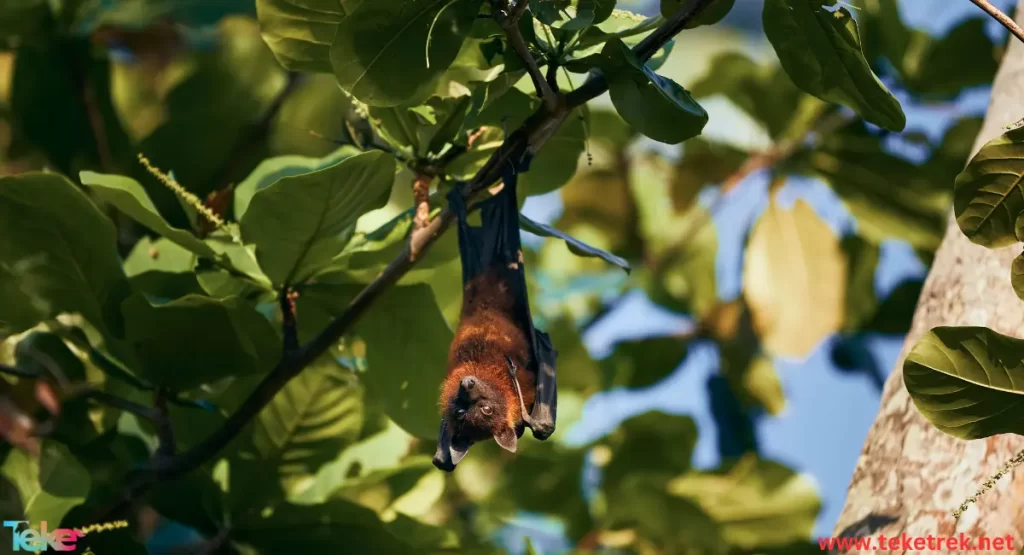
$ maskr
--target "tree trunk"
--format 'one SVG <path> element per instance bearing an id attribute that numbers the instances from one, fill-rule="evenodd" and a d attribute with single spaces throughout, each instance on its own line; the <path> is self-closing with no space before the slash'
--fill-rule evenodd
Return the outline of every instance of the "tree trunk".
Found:
<path id="1" fill-rule="evenodd" d="M 1024 437 L 1007 435 L 965 442 L 936 430 L 917 410 L 905 389 L 902 369 L 903 359 L 923 333 L 939 325 L 986 326 L 1004 334 L 1024 338 L 1024 306 L 1010 286 L 1010 263 L 1022 251 L 1019 245 L 993 251 L 973 244 L 960 232 L 951 213 L 945 235 L 925 283 L 910 330 L 897 365 L 886 381 L 879 411 L 854 472 L 845 505 L 835 530 L 835 535 L 900 537 L 957 536 L 962 533 L 975 538 L 1012 536 L 1014 549 L 1001 551 L 1019 553 L 1024 539 L 1024 465 L 1004 477 L 957 521 L 951 513 L 1018 452 L 1024 448 Z M 1012 37 L 994 82 L 989 109 L 972 151 L 976 153 L 984 143 L 1004 133 L 1003 127 L 1024 117 L 1024 45 Z M 1016 21 L 1024 25 L 1024 0 L 1019 0 Z M 888 548 L 857 552 L 890 553 Z"/>

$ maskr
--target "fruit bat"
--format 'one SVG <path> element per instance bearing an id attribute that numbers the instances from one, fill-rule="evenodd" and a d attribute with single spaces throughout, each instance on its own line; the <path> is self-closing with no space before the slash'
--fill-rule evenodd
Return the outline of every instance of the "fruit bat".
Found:
<path id="1" fill-rule="evenodd" d="M 479 203 L 482 224 L 479 228 L 468 224 L 468 206 L 456 186 L 448 196 L 449 208 L 457 217 L 459 250 L 462 266 L 463 299 L 459 323 L 449 350 L 446 378 L 441 387 L 440 400 L 441 420 L 438 444 L 432 463 L 440 469 L 451 473 L 473 443 L 493 438 L 504 449 L 515 453 L 518 440 L 528 426 L 536 439 L 546 440 L 555 430 L 557 395 L 555 364 L 557 354 L 547 334 L 535 328 L 530 314 L 521 247 L 516 184 L 517 170 L 510 166 L 503 176 L 503 186 L 499 193 Z"/>

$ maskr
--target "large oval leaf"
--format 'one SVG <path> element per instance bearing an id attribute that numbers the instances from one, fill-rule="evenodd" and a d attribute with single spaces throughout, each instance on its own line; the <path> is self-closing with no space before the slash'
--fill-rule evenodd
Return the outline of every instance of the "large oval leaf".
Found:
<path id="1" fill-rule="evenodd" d="M 88 187 L 99 197 L 149 229 L 176 244 L 196 254 L 210 258 L 216 258 L 216 253 L 206 244 L 190 231 L 173 227 L 160 214 L 142 186 L 136 180 L 124 176 L 84 171 L 79 173 L 81 182 Z"/>
<path id="2" fill-rule="evenodd" d="M 418 285 L 394 287 L 380 298 L 357 325 L 357 332 L 366 342 L 367 371 L 366 380 L 368 395 L 380 400 L 387 415 L 409 433 L 421 438 L 436 440 L 440 418 L 436 393 L 445 375 L 448 349 L 453 337 L 439 310 L 429 285 Z"/>
<path id="3" fill-rule="evenodd" d="M 49 440 L 43 440 L 40 456 L 35 457 L 19 449 L 11 449 L 0 469 L 4 489 L 12 487 L 18 491 L 4 491 L 5 515 L 12 516 L 14 512 L 30 521 L 30 526 L 37 526 L 40 521 L 50 522 L 54 528 L 72 508 L 84 501 L 90 490 L 91 476 L 87 469 L 73 456 L 65 445 Z"/>
<path id="4" fill-rule="evenodd" d="M 669 493 L 696 502 L 718 525 L 721 533 L 729 543 L 739 549 L 752 550 L 774 546 L 783 546 L 809 537 L 821 507 L 816 486 L 812 480 L 776 462 L 747 456 L 712 472 L 690 473 L 671 482 L 668 487 Z"/>
<path id="5" fill-rule="evenodd" d="M 425 99 L 434 88 L 435 82 L 455 60 L 480 8 L 480 2 L 472 0 L 373 0 L 361 2 L 353 12 L 339 23 L 330 52 L 331 64 L 341 87 L 362 102 L 375 106 L 395 106 Z"/>
<path id="6" fill-rule="evenodd" d="M 906 124 L 906 118 L 898 101 L 874 74 L 864 56 L 857 24 L 848 11 L 841 7 L 833 11 L 826 10 L 822 0 L 766 0 L 762 15 L 765 34 L 773 46 L 783 67 L 796 85 L 806 92 L 823 100 L 848 106 L 865 119 L 881 127 L 894 131 L 902 131 Z"/>
<path id="7" fill-rule="evenodd" d="M 130 292 L 116 249 L 116 232 L 113 224 L 79 189 L 63 176 L 50 173 L 29 173 L 0 179 L 0 295 L 0 334 L 16 333 L 63 312 L 82 314 L 89 322 L 104 332 L 119 332 L 121 319 L 118 308 L 121 302 Z"/>
<path id="8" fill-rule="evenodd" d="M 366 212 L 386 206 L 391 191 L 395 169 L 395 158 L 387 153 L 371 151 L 348 158 L 339 163 L 315 172 L 282 178 L 254 195 L 240 223 L 242 236 L 245 242 L 254 244 L 261 269 L 277 285 L 304 281 L 338 254 L 351 237 L 358 218 Z"/>
<path id="9" fill-rule="evenodd" d="M 904 362 L 904 382 L 913 401 L 922 414 L 941 431 L 962 439 L 976 439 L 1004 433 L 1024 434 L 1024 421 L 1020 409 L 1024 401 L 1024 340 L 1006 336 L 984 327 L 937 327 L 925 334 L 916 344 Z"/>
<path id="10" fill-rule="evenodd" d="M 236 298 L 216 299 L 195 295 L 187 295 L 168 303 L 154 305 L 141 295 L 134 295 L 122 304 L 128 341 L 134 348 L 144 367 L 144 374 L 152 383 L 178 390 L 188 389 L 229 376 L 258 374 L 268 370 L 277 361 L 280 351 L 280 339 L 273 327 L 256 309 Z"/>
<path id="11" fill-rule="evenodd" d="M 620 38 L 608 42 L 601 53 L 601 64 L 609 83 L 609 92 L 614 106 L 623 119 L 647 137 L 663 143 L 676 144 L 700 134 L 708 120 L 708 114 L 690 95 L 687 91 L 670 79 L 658 75 L 644 64 Z"/>
<path id="12" fill-rule="evenodd" d="M 262 36 L 282 66 L 291 71 L 318 72 L 330 73 L 332 69 L 330 61 L 330 50 L 339 22 L 354 10 L 362 0 L 256 0 L 256 10 Z"/>
<path id="13" fill-rule="evenodd" d="M 805 201 L 797 201 L 792 209 L 784 209 L 774 197 L 752 230 L 745 256 L 743 278 L 743 292 L 751 311 L 754 325 L 765 346 L 772 354 L 802 358 L 807 356 L 825 337 L 839 329 L 843 321 L 846 281 L 846 258 L 841 250 L 839 238 Z"/>
<path id="14" fill-rule="evenodd" d="M 291 492 L 313 478 L 321 466 L 337 457 L 340 452 L 357 439 L 364 422 L 362 391 L 356 376 L 330 357 L 323 357 L 290 381 L 256 417 L 252 423 L 251 434 L 237 444 L 230 477 L 235 487 L 231 501 L 234 507 L 254 506 L 276 498 L 278 491 Z"/>
<path id="15" fill-rule="evenodd" d="M 972 242 L 991 248 L 1006 246 L 1019 241 L 1014 230 L 1017 220 L 1024 210 L 1024 128 L 1018 128 L 1009 131 L 985 144 L 956 179 L 954 186 L 954 210 L 959 228 Z"/>

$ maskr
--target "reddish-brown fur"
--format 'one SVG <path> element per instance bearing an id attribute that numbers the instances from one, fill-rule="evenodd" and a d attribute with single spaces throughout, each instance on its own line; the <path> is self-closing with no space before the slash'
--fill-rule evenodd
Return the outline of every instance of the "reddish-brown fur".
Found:
<path id="1" fill-rule="evenodd" d="M 510 357 L 518 368 L 516 375 L 527 410 L 532 410 L 535 394 L 535 375 L 526 368 L 529 361 L 529 344 L 525 332 L 516 325 L 514 314 L 515 302 L 506 284 L 495 270 L 484 273 L 469 281 L 465 287 L 459 325 L 449 351 L 447 376 L 442 386 L 440 401 L 442 413 L 457 392 L 462 377 L 472 376 L 498 390 L 505 404 L 506 412 L 504 423 L 515 430 L 522 422 L 520 404 L 511 380 L 506 356 Z M 502 422 L 495 419 L 495 426 Z"/>

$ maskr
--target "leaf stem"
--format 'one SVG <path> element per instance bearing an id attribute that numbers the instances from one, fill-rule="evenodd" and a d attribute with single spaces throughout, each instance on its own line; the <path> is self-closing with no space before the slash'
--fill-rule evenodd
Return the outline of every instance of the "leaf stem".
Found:
<path id="1" fill-rule="evenodd" d="M 380 296 L 410 270 L 456 218 L 447 206 L 416 236 L 411 236 L 405 247 L 380 274 L 357 295 L 340 315 L 336 317 L 315 337 L 291 356 L 286 353 L 236 410 L 223 424 L 191 449 L 164 461 L 154 459 L 144 470 L 129 476 L 121 497 L 99 511 L 97 520 L 102 520 L 112 513 L 122 511 L 159 481 L 175 479 L 196 469 L 212 458 L 243 430 L 253 417 L 259 413 L 289 381 L 330 349 Z M 553 112 L 541 108 L 502 143 L 469 183 L 460 184 L 460 191 L 466 198 L 486 189 L 501 179 L 502 172 L 508 163 L 518 168 L 520 162 L 536 153 L 554 133 L 574 108 L 607 91 L 607 83 L 601 75 L 594 73 Z M 693 0 L 687 7 L 679 10 L 663 26 L 666 30 L 654 34 L 634 49 L 634 53 L 645 61 L 668 40 L 716 0 Z M 410 255 L 414 251 L 420 254 L 415 257 Z"/>
<path id="2" fill-rule="evenodd" d="M 976 5 L 1005 27 L 1012 35 L 1022 42 L 1024 42 L 1024 30 L 1011 18 L 994 6 L 987 0 L 970 0 Z"/>

